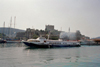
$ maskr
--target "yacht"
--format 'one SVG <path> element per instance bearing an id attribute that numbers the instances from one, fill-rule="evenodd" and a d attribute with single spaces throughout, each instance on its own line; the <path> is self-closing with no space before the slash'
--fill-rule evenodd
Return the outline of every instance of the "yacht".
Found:
<path id="1" fill-rule="evenodd" d="M 28 39 L 28 40 L 23 42 L 24 44 L 30 47 L 34 47 L 43 48 L 47 48 L 60 47 L 80 47 L 81 46 L 80 43 L 72 41 L 68 41 L 58 40 L 50 40 L 43 37 L 39 37 L 36 39 Z"/>

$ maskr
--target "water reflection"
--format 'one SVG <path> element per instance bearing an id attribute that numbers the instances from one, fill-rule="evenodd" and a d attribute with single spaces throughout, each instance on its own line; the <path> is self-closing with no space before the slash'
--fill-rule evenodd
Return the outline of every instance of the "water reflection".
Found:
<path id="1" fill-rule="evenodd" d="M 34 48 L 24 47 L 26 46 L 22 43 L 9 43 L 7 44 L 0 44 L 0 67 L 91 67 L 93 65 L 97 67 L 99 67 L 100 63 L 100 46 L 84 46 L 72 48 Z M 9 48 L 10 47 L 12 48 Z"/>
<path id="2" fill-rule="evenodd" d="M 24 49 L 28 52 L 27 53 L 29 57 L 29 54 L 35 53 L 33 56 L 36 58 L 38 58 L 38 61 L 42 62 L 46 64 L 49 64 L 53 62 L 55 63 L 58 62 L 78 62 L 78 60 L 80 57 L 80 48 L 47 48 L 49 49 L 45 48 L 41 48 L 43 49 L 37 48 L 26 48 Z"/>
<path id="3" fill-rule="evenodd" d="M 23 50 L 27 50 L 31 49 L 29 50 L 41 49 L 50 49 L 48 48 L 41 48 L 31 47 L 27 47 Z"/>
<path id="4" fill-rule="evenodd" d="M 0 48 L 9 47 L 21 47 L 26 46 L 22 43 L 1 43 L 0 46 Z"/>
<path id="5" fill-rule="evenodd" d="M 29 50 L 40 49 L 45 49 L 43 50 L 48 49 L 67 49 L 76 48 L 80 48 L 78 47 L 61 47 L 49 48 L 42 48 L 32 47 L 28 47 L 26 46 L 25 50 L 31 49 Z"/>

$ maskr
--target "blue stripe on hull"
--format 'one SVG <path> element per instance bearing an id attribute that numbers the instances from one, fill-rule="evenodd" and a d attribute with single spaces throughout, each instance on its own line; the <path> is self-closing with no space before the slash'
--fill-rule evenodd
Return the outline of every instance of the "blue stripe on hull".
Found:
<path id="1" fill-rule="evenodd" d="M 33 44 L 34 43 L 23 42 L 24 44 L 30 47 L 34 47 L 43 48 L 47 48 L 60 47 L 80 47 L 80 45 L 48 45 L 50 44 L 44 45 L 46 44 L 41 45 Z"/>

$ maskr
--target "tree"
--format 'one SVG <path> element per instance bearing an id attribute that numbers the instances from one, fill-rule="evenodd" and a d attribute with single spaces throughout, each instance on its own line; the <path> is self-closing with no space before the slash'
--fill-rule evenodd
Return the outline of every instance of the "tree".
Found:
<path id="1" fill-rule="evenodd" d="M 57 36 L 51 36 L 50 39 L 53 40 L 58 40 L 60 38 Z"/>
<path id="2" fill-rule="evenodd" d="M 34 34 L 33 37 L 33 39 L 35 39 L 39 37 L 38 35 Z"/>
<path id="3" fill-rule="evenodd" d="M 5 34 L 1 33 L 0 34 L 0 38 L 2 38 L 6 36 Z"/>

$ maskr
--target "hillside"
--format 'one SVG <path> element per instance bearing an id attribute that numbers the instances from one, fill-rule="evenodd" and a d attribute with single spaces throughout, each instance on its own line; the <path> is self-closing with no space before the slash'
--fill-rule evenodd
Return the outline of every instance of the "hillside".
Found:
<path id="1" fill-rule="evenodd" d="M 0 33 L 3 33 L 7 36 L 16 36 L 16 33 L 19 32 L 25 32 L 25 30 L 18 29 L 14 28 L 4 27 L 6 28 L 0 27 Z"/>
<path id="2" fill-rule="evenodd" d="M 100 39 L 100 37 L 96 37 L 94 38 L 90 38 L 93 39 Z"/>

